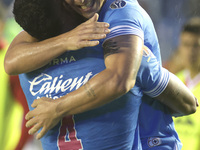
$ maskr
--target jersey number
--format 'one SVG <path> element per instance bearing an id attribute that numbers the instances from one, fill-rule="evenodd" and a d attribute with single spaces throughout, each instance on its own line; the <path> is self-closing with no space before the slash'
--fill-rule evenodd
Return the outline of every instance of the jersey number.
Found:
<path id="1" fill-rule="evenodd" d="M 83 149 L 82 147 L 81 140 L 77 139 L 76 134 L 75 126 L 73 116 L 71 116 L 63 118 L 62 122 L 61 123 L 60 131 L 59 135 L 58 144 L 59 150 L 79 150 Z M 66 136 L 68 136 L 68 139 L 66 139 Z"/>

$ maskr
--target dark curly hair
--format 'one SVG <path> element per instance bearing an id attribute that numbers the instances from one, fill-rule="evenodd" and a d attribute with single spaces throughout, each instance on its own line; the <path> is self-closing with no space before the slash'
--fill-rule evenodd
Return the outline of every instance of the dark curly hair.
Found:
<path id="1" fill-rule="evenodd" d="M 81 23 L 86 20 L 86 19 L 81 16 L 77 13 L 63 0 L 15 0 L 13 10 L 14 17 L 17 23 L 27 32 L 32 36 L 38 39 L 39 40 L 44 40 L 48 38 L 53 37 L 68 31 L 74 28 Z"/>

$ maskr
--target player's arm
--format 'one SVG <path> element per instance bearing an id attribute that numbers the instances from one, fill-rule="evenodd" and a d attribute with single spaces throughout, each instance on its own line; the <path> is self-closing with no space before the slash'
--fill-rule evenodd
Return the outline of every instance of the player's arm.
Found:
<path id="1" fill-rule="evenodd" d="M 136 80 L 136 76 L 141 63 L 143 42 L 142 39 L 137 36 L 133 35 L 122 35 L 124 36 L 119 36 L 106 41 L 104 45 L 104 49 L 105 63 L 106 69 L 98 74 L 93 78 L 86 83 L 81 89 L 68 94 L 66 97 L 67 100 L 64 103 L 68 106 L 70 106 L 69 110 L 62 114 L 64 115 L 68 115 L 80 113 L 103 105 L 110 102 L 115 99 L 127 93 L 130 89 L 134 87 Z M 58 110 L 64 110 L 64 105 L 60 105 Z M 76 102 L 80 104 L 75 104 L 73 100 L 78 101 Z M 73 97 L 76 92 L 77 98 Z M 86 97 L 83 100 L 82 97 Z M 72 98 L 75 100 L 70 99 Z"/>
<path id="2" fill-rule="evenodd" d="M 104 43 L 105 59 L 105 63 L 106 69 L 101 72 L 95 76 L 84 85 L 78 89 L 60 98 L 55 101 L 45 101 L 41 99 L 35 101 L 31 106 L 36 108 L 25 116 L 28 120 L 27 127 L 34 125 L 30 130 L 29 134 L 33 134 L 37 131 L 42 127 L 42 131 L 39 133 L 37 137 L 40 138 L 50 129 L 57 124 L 59 120 L 63 117 L 68 115 L 80 113 L 86 110 L 101 106 L 123 95 L 129 91 L 135 84 L 136 77 L 141 61 L 142 56 L 142 52 L 143 40 L 137 36 L 131 35 L 123 35 L 108 40 Z"/>
<path id="3" fill-rule="evenodd" d="M 140 87 L 142 87 L 144 93 L 149 96 L 160 101 L 166 105 L 170 108 L 172 114 L 177 116 L 188 115 L 194 113 L 196 110 L 196 102 L 197 102 L 195 97 L 188 88 L 184 85 L 180 79 L 162 67 L 153 54 L 148 48 L 144 46 L 144 54 L 139 72 L 138 73 L 137 80 L 139 84 L 140 82 Z"/>
<path id="4" fill-rule="evenodd" d="M 198 106 L 198 102 L 196 98 L 188 88 L 184 85 L 180 79 L 171 73 L 170 76 L 169 82 L 166 88 L 159 96 L 155 97 L 155 98 L 159 100 L 170 108 L 172 115 L 177 116 L 179 116 L 188 115 L 196 112 L 196 107 Z"/>
<path id="5" fill-rule="evenodd" d="M 87 21 L 71 31 L 49 39 L 43 41 L 39 41 L 28 34 L 27 32 L 23 31 L 15 38 L 9 47 L 7 52 L 5 58 L 4 64 L 5 70 L 9 75 L 14 75 L 18 74 L 25 73 L 35 70 L 42 67 L 47 64 L 53 59 L 59 56 L 65 52 L 69 50 L 77 50 L 81 48 L 86 47 L 95 46 L 99 44 L 99 39 L 105 38 L 107 33 L 109 33 L 108 28 L 110 24 L 102 22 L 97 22 L 98 18 L 97 13 L 92 18 Z"/>
<path id="6" fill-rule="evenodd" d="M 179 116 L 188 115 L 194 113 L 196 110 L 197 105 L 198 107 L 198 102 L 196 98 L 188 88 L 184 85 L 180 79 L 171 73 L 170 74 L 168 84 L 167 84 L 165 89 L 163 91 L 159 91 L 161 92 L 158 96 L 154 97 L 152 97 L 160 101 L 164 104 L 168 106 L 173 116 Z M 78 113 L 76 112 L 79 111 L 84 112 L 94 108 L 97 107 L 102 106 L 100 105 L 94 105 L 94 103 L 87 103 L 87 104 L 80 106 L 77 110 L 73 110 L 74 114 Z M 156 72 L 154 71 L 156 70 L 151 70 L 151 74 L 150 72 L 149 75 L 145 75 L 147 73 L 145 72 L 141 72 L 139 73 L 143 73 L 147 78 L 155 78 L 151 76 L 153 75 L 152 71 Z M 160 83 L 165 84 L 166 81 L 160 81 L 163 80 L 167 80 L 163 78 L 162 79 L 158 78 L 161 79 L 156 83 Z M 159 74 L 163 74 L 164 70 L 166 72 L 168 71 L 163 68 L 161 68 L 160 72 Z M 141 68 L 145 68 L 142 63 L 140 67 Z M 153 84 L 150 80 L 148 84 L 152 85 Z M 146 59 L 143 59 L 142 61 L 147 63 Z M 161 67 L 158 62 L 156 64 L 160 67 Z M 149 64 L 150 63 L 155 63 L 150 60 Z M 148 71 L 150 68 L 150 67 L 146 67 Z M 158 84 L 154 85 L 157 86 L 158 86 Z M 145 86 L 146 84 L 142 85 Z M 148 79 L 145 80 L 148 81 Z M 151 96 L 153 95 L 148 95 Z"/>

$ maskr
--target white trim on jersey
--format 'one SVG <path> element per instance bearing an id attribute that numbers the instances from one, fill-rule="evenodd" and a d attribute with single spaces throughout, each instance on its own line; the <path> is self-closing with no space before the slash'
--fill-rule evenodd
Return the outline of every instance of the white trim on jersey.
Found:
<path id="1" fill-rule="evenodd" d="M 139 36 L 143 41 L 144 39 L 144 32 L 141 30 L 137 28 L 131 27 L 133 26 L 123 25 L 118 25 L 120 26 L 116 26 L 110 29 L 111 32 L 109 33 L 103 43 L 107 40 L 121 35 L 126 35 L 130 34 Z"/>
<path id="2" fill-rule="evenodd" d="M 169 80 L 170 74 L 166 69 L 162 68 L 162 75 L 158 84 L 155 88 L 149 91 L 143 91 L 144 93 L 151 97 L 156 97 L 158 96 L 164 91 L 168 84 Z"/>

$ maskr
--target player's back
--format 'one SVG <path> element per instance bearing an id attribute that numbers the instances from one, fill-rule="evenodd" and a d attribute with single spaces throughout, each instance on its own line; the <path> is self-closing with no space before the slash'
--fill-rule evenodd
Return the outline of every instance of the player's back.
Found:
<path id="1" fill-rule="evenodd" d="M 43 149 L 47 150 L 66 149 L 84 149 L 88 150 L 93 149 L 104 150 L 131 149 L 134 139 L 135 130 L 138 130 L 138 124 L 137 120 L 140 106 L 142 93 L 135 95 L 129 91 L 127 94 L 102 107 L 83 113 L 63 118 L 62 122 L 49 131 L 41 140 L 42 141 Z M 31 103 L 32 105 L 33 100 L 42 97 L 48 97 L 54 99 L 56 99 L 67 94 L 77 89 L 98 73 L 105 69 L 102 46 L 98 46 L 91 48 L 85 48 L 78 51 L 74 51 L 68 52 L 53 60 L 45 67 L 29 73 L 20 75 L 20 81 L 24 92 L 28 101 L 29 108 L 32 110 Z"/>

